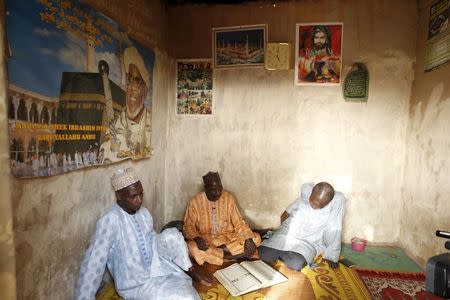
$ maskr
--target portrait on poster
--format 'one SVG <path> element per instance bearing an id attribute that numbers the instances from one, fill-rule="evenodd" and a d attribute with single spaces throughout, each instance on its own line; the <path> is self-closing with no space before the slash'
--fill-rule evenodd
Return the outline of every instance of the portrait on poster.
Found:
<path id="1" fill-rule="evenodd" d="M 246 67 L 259 66 L 264 66 L 265 45 L 267 38 L 267 25 L 249 25 L 247 26 L 225 27 L 213 28 L 212 33 L 213 48 L 214 68 Z"/>
<path id="2" fill-rule="evenodd" d="M 12 174 L 20 178 L 58 175 L 78 169 L 98 165 L 103 165 L 129 159 L 149 158 L 152 154 L 151 135 L 151 118 L 153 69 L 155 58 L 154 52 L 129 37 L 117 23 L 79 1 L 71 0 L 48 0 L 44 1 L 6 0 L 6 28 L 9 53 L 7 61 L 9 82 L 8 91 L 10 159 Z"/>
<path id="3" fill-rule="evenodd" d="M 296 25 L 295 65 L 295 85 L 299 86 L 304 85 L 320 86 L 329 85 L 339 85 L 341 81 L 342 57 L 343 33 L 343 23 L 302 23 Z"/>
<path id="4" fill-rule="evenodd" d="M 211 115 L 213 107 L 213 75 L 212 60 L 208 59 L 190 59 L 188 60 L 177 60 L 177 114 L 182 115 Z"/>

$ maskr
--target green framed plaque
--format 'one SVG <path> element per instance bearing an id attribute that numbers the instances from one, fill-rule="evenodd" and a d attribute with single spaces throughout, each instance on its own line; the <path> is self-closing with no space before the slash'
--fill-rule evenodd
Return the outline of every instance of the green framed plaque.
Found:
<path id="1" fill-rule="evenodd" d="M 367 102 L 368 98 L 369 84 L 369 77 L 368 73 L 367 68 L 363 63 L 355 63 L 346 77 L 344 82 L 343 89 L 343 94 L 346 102 Z"/>

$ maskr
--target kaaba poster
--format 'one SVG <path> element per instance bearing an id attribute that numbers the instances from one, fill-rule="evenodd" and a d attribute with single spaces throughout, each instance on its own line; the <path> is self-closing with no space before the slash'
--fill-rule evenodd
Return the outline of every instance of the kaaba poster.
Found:
<path id="1" fill-rule="evenodd" d="M 57 175 L 90 166 L 107 164 L 129 159 L 149 158 L 152 154 L 151 133 L 152 78 L 155 56 L 153 51 L 146 48 L 129 37 L 115 22 L 78 1 L 60 0 L 6 0 L 6 22 L 9 88 L 9 134 L 11 170 L 16 177 L 35 177 Z"/>

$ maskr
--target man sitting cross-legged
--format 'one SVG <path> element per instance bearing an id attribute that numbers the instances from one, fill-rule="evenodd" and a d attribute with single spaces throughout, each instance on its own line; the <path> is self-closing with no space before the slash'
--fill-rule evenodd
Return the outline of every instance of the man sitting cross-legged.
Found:
<path id="1" fill-rule="evenodd" d="M 158 235 L 153 229 L 153 218 L 146 208 L 141 207 L 143 200 L 143 186 L 131 167 L 124 170 L 119 170 L 112 178 L 112 184 L 114 188 L 117 201 L 97 223 L 96 230 L 85 256 L 81 267 L 75 293 L 75 299 L 95 299 L 95 293 L 99 287 L 106 265 L 113 278 L 117 292 L 124 299 L 146 300 L 155 299 L 176 300 L 180 299 L 187 300 L 200 299 L 198 293 L 193 287 L 191 277 L 206 285 L 211 285 L 212 279 L 204 275 L 198 270 L 194 270 L 188 255 L 188 250 L 181 232 L 174 228 L 167 229 Z"/>
<path id="2" fill-rule="evenodd" d="M 303 267 L 312 262 L 315 256 L 322 253 L 323 257 L 332 268 L 337 268 L 341 249 L 341 240 L 342 224 L 345 206 L 344 197 L 341 192 L 335 192 L 332 186 L 324 181 L 313 186 L 312 184 L 304 184 L 301 188 L 301 197 L 288 207 L 281 217 L 281 226 L 269 239 L 265 240 L 258 249 L 261 259 L 269 263 L 274 261 L 279 258 L 284 261 L 287 267 L 294 270 L 301 270 Z"/>
<path id="3" fill-rule="evenodd" d="M 259 234 L 252 231 L 239 212 L 234 199 L 233 195 L 223 189 L 219 174 L 216 172 L 209 172 L 203 178 L 205 191 L 197 194 L 189 201 L 185 215 L 183 232 L 188 241 L 189 252 L 200 266 L 205 262 L 216 265 L 221 265 L 224 259 L 233 259 L 250 257 L 255 253 L 256 247 L 260 244 L 261 240 Z"/>

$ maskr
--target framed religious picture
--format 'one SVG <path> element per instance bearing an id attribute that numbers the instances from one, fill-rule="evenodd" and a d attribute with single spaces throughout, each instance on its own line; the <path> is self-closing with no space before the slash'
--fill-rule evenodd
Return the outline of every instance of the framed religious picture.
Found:
<path id="1" fill-rule="evenodd" d="M 342 57 L 343 33 L 343 23 L 298 23 L 296 27 L 295 62 L 295 78 L 294 83 L 298 86 L 307 85 L 314 86 L 339 85 L 341 81 Z"/>
<path id="2" fill-rule="evenodd" d="M 212 115 L 213 107 L 213 76 L 212 59 L 188 59 L 186 60 L 177 60 L 177 98 L 176 113 L 179 115 Z"/>
<path id="3" fill-rule="evenodd" d="M 267 38 L 267 25 L 249 25 L 245 26 L 212 28 L 212 39 L 213 43 L 212 48 L 215 68 L 245 67 L 264 66 L 265 50 L 265 46 Z"/>

